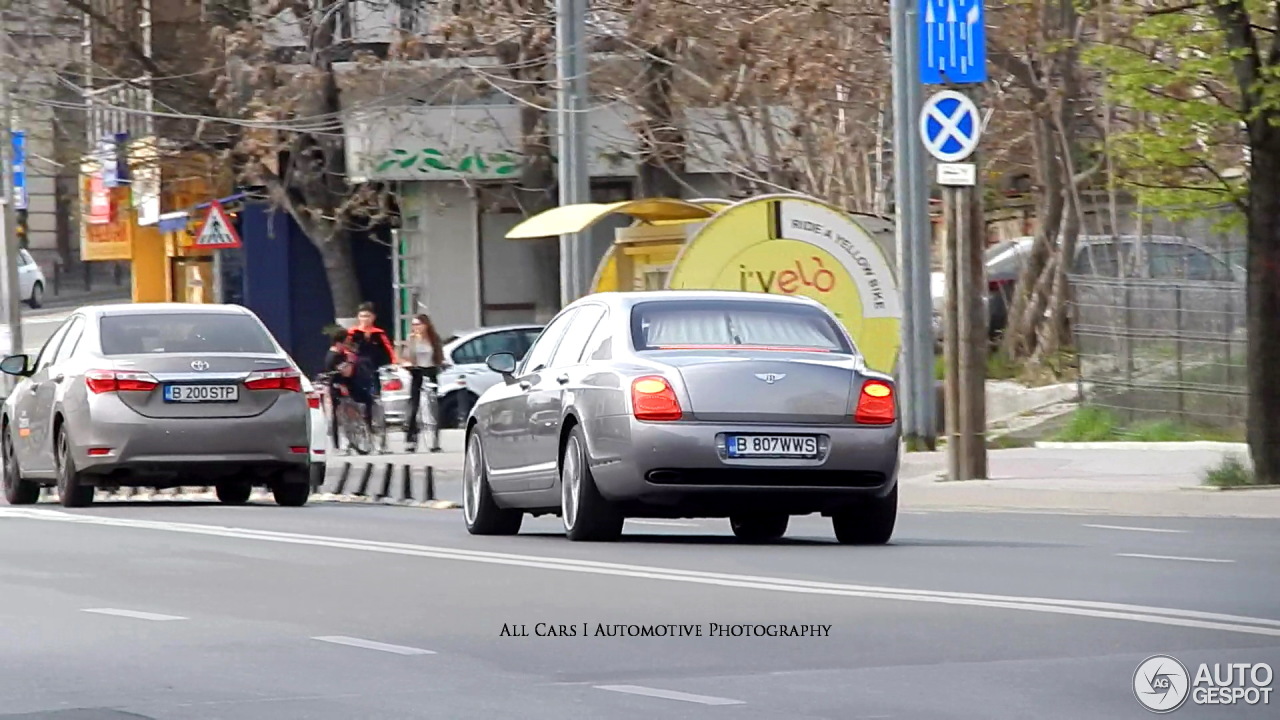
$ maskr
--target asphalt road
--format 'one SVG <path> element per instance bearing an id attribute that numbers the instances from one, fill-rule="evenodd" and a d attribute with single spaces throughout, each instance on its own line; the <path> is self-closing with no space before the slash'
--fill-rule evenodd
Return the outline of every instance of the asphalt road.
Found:
<path id="1" fill-rule="evenodd" d="M 784 542 L 765 546 L 737 545 L 722 521 L 630 521 L 623 542 L 605 545 L 569 544 L 552 517 L 529 521 L 518 538 L 471 538 L 458 512 L 324 503 L 298 509 L 151 502 L 66 511 L 51 505 L 32 510 L 0 506 L 0 717 L 63 720 L 385 720 L 408 718 L 790 718 L 1148 718 L 1132 692 L 1135 668 L 1150 655 L 1169 652 L 1194 671 L 1197 663 L 1264 662 L 1280 668 L 1280 554 L 1273 521 L 949 513 L 904 515 L 889 547 L 854 548 L 835 545 L 827 522 L 797 519 Z M 710 637 L 714 624 L 823 626 L 820 637 Z M 1275 718 L 1275 707 L 1204 707 L 1187 704 L 1174 717 Z M 627 636 L 627 625 L 672 625 L 677 637 Z M 541 623 L 575 629 L 575 636 L 550 637 Z M 624 626 L 620 638 L 596 635 L 610 624 Z"/>

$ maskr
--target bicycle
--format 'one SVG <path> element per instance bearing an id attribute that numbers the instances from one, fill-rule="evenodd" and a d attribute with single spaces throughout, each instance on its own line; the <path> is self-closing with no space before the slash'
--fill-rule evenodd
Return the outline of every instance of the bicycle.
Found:
<path id="1" fill-rule="evenodd" d="M 332 382 L 333 373 L 324 373 L 316 378 L 317 387 L 322 389 L 326 414 L 330 421 L 337 423 L 340 438 L 345 436 L 349 448 L 360 455 L 368 455 L 373 449 L 374 434 L 365 419 L 364 405 L 350 398 L 348 389 L 340 383 Z M 334 386 L 339 389 L 337 404 L 334 403 Z M 375 406 L 375 416 L 380 414 Z"/>
<path id="2" fill-rule="evenodd" d="M 430 452 L 437 452 L 441 451 L 440 440 L 439 405 L 438 384 L 424 379 L 422 390 L 424 400 L 420 403 L 418 425 L 420 434 L 429 433 L 431 442 Z"/>

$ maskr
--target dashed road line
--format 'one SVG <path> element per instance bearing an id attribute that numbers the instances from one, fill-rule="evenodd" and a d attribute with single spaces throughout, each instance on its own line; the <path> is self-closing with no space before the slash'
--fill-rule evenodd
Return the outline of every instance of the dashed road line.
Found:
<path id="1" fill-rule="evenodd" d="M 431 655 L 438 654 L 433 651 L 419 648 L 390 644 L 358 638 L 343 636 L 318 636 L 310 639 L 329 643 L 378 651 L 402 655 Z"/>
<path id="2" fill-rule="evenodd" d="M 186 617 L 114 608 L 91 608 L 89 609 L 83 609 L 82 612 L 144 620 L 157 621 L 169 621 L 186 620 Z"/>
<path id="3" fill-rule="evenodd" d="M 1083 527 L 1098 529 L 1158 533 L 1183 534 L 1189 531 L 1178 529 L 1155 528 L 1096 524 L 1083 524 Z"/>
<path id="4" fill-rule="evenodd" d="M 1171 556 L 1150 554 L 1134 553 L 1117 553 L 1117 557 L 1123 557 L 1143 559 L 1197 562 L 1227 564 L 1235 563 L 1235 560 L 1178 556 Z"/>
<path id="5" fill-rule="evenodd" d="M 636 695 L 709 705 L 736 705 L 745 704 L 743 701 L 720 697 L 700 695 L 635 685 L 606 685 L 604 686 L 594 686 L 596 689 Z"/>

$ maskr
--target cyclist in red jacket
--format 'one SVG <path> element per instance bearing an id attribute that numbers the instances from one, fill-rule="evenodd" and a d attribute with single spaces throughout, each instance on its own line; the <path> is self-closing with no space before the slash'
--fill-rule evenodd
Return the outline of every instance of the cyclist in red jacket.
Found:
<path id="1" fill-rule="evenodd" d="M 398 362 L 392 341 L 385 331 L 375 326 L 376 315 L 373 302 L 365 302 L 359 306 L 357 314 L 357 325 L 348 330 L 348 340 L 357 357 L 356 383 L 367 395 L 376 401 L 380 397 L 381 385 L 379 378 L 379 368 Z M 366 421 L 372 422 L 373 407 L 371 403 L 366 406 Z"/>

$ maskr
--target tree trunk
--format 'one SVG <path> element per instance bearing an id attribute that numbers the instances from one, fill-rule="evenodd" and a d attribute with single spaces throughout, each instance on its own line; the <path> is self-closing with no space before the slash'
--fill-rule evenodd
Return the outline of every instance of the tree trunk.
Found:
<path id="1" fill-rule="evenodd" d="M 1248 443 L 1258 483 L 1280 483 L 1280 428 L 1276 408 L 1280 408 L 1280 130 L 1269 126 L 1273 113 L 1264 113 L 1262 117 L 1254 121 L 1251 136 L 1252 163 L 1249 188 L 1247 298 Z"/>
<path id="2" fill-rule="evenodd" d="M 341 228 L 331 228 L 326 236 L 323 229 L 314 228 L 308 232 L 320 253 L 325 274 L 330 288 L 334 308 L 334 318 L 355 317 L 357 307 L 363 300 L 354 266 L 354 258 L 349 234 Z"/>
<path id="3" fill-rule="evenodd" d="M 1004 344 L 1007 354 L 1016 361 L 1027 358 L 1034 354 L 1037 344 L 1037 330 L 1045 305 L 1045 296 L 1052 286 L 1045 275 L 1056 247 L 1066 203 L 1065 190 L 1059 158 L 1060 148 L 1052 123 L 1038 113 L 1034 121 L 1033 142 L 1037 159 L 1040 191 L 1037 203 L 1038 229 L 1028 258 L 1019 276 L 1012 306 L 1007 316 Z"/>

